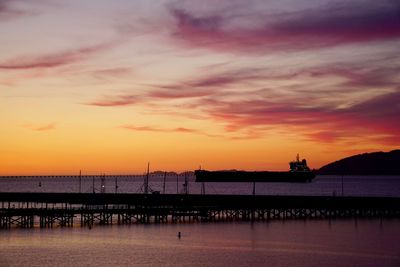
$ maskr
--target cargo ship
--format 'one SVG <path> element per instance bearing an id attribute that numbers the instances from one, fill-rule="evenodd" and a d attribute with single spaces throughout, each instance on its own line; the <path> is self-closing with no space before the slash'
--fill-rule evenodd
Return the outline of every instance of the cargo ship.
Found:
<path id="1" fill-rule="evenodd" d="M 290 170 L 288 171 L 248 171 L 230 170 L 218 171 L 196 170 L 195 173 L 196 178 L 196 182 L 275 182 L 296 183 L 300 183 L 311 182 L 315 177 L 315 172 L 310 170 L 310 169 L 307 165 L 306 159 L 299 160 L 299 155 L 297 155 L 296 160 L 289 162 Z"/>

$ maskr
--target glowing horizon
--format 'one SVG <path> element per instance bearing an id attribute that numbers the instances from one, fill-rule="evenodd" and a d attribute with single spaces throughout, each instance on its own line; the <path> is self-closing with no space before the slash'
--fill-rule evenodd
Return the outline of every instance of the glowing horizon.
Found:
<path id="1" fill-rule="evenodd" d="M 400 4 L 393 0 L 377 1 L 257 1 L 176 1 L 169 0 L 151 1 L 52 1 L 2 0 L 0 4 L 0 52 L 0 175 L 27 174 L 78 174 L 80 169 L 86 174 L 143 173 L 149 160 L 153 170 L 181 171 L 197 169 L 200 165 L 207 169 L 286 170 L 297 153 L 308 161 L 311 168 L 318 168 L 332 161 L 355 154 L 374 151 L 389 151 L 400 147 L 400 16 Z"/>

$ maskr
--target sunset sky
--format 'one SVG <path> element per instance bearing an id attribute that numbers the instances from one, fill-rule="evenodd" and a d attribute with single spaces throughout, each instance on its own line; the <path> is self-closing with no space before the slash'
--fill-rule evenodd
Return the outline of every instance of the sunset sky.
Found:
<path id="1" fill-rule="evenodd" d="M 109 173 L 143 173 L 149 160 L 153 170 L 185 171 L 200 167 L 208 169 L 286 170 L 297 153 L 308 160 L 312 169 L 343 157 L 368 151 L 386 151 L 398 148 L 400 144 L 400 0 L 328 1 L 324 0 L 236 1 L 216 1 L 42 0 L 0 0 L 0 175 L 16 174 L 44 174 Z"/>

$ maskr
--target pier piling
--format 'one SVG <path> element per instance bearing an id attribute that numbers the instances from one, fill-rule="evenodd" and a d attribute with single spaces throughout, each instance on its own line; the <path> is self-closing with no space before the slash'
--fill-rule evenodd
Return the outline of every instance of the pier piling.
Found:
<path id="1" fill-rule="evenodd" d="M 91 227 L 96 224 L 103 225 L 141 223 L 139 224 L 158 223 L 213 222 L 238 221 L 260 221 L 300 219 L 375 218 L 400 218 L 400 198 L 380 197 L 354 197 L 292 196 L 232 195 L 146 194 L 125 194 L 105 193 L 101 194 L 81 193 L 0 193 L 0 228 L 7 229 L 14 227 L 31 228 L 36 225 L 42 228 L 63 227 L 73 227 L 75 218 L 83 226 Z"/>

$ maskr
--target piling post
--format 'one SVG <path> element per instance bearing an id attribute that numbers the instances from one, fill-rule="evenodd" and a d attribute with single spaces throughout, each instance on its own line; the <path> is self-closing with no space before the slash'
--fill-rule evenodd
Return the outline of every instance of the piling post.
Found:
<path id="1" fill-rule="evenodd" d="M 164 172 L 163 187 L 163 194 L 165 194 L 166 180 L 166 178 L 167 172 Z"/>
<path id="2" fill-rule="evenodd" d="M 145 177 L 144 178 L 144 194 L 148 194 L 149 190 L 148 184 L 149 180 L 149 163 L 148 161 L 147 172 L 147 173 Z"/>
<path id="3" fill-rule="evenodd" d="M 82 178 L 82 174 L 80 169 L 79 176 L 79 193 L 81 193 Z"/>
<path id="4" fill-rule="evenodd" d="M 342 173 L 341 180 L 341 186 L 342 198 L 344 195 L 344 177 L 342 176 L 344 176 Z"/>
<path id="5" fill-rule="evenodd" d="M 180 175 L 176 174 L 176 194 L 179 194 L 179 184 L 178 186 L 179 180 L 178 182 L 179 178 L 179 176 Z"/>
<path id="6" fill-rule="evenodd" d="M 101 178 L 101 184 L 100 193 L 104 193 L 106 192 L 105 183 L 105 174 L 104 172 Z"/>
<path id="7" fill-rule="evenodd" d="M 185 186 L 185 194 L 189 194 L 189 186 L 188 181 L 187 172 L 186 171 L 184 175 L 185 179 L 184 186 L 185 184 L 184 188 Z"/>

